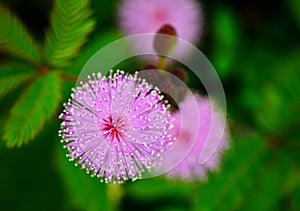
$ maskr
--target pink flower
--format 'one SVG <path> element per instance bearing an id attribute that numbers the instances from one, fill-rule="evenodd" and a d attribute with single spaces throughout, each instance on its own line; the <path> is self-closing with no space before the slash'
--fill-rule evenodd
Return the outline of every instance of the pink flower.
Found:
<path id="1" fill-rule="evenodd" d="M 222 130 L 225 116 L 220 111 L 210 109 L 212 108 L 209 100 L 198 95 L 194 94 L 195 95 L 187 95 L 186 99 L 182 102 L 179 105 L 180 110 L 173 114 L 174 119 L 175 117 L 174 127 L 172 131 L 177 140 L 175 142 L 174 147 L 170 149 L 171 155 L 180 155 L 187 151 L 186 149 L 191 149 L 186 158 L 182 161 L 174 168 L 166 174 L 167 177 L 185 180 L 200 180 L 205 178 L 208 171 L 216 170 L 219 166 L 223 152 L 227 149 L 229 136 L 225 127 L 225 131 Z M 208 161 L 203 164 L 199 164 L 199 159 L 202 152 Z M 198 109 L 199 118 L 199 124 L 195 123 L 195 112 L 192 112 L 192 108 L 194 110 Z M 195 103 L 197 104 L 197 108 L 194 108 Z M 211 118 L 213 113 L 214 120 Z M 214 126 L 210 124 L 215 124 Z"/>
<path id="2" fill-rule="evenodd" d="M 195 44 L 199 40 L 201 32 L 202 22 L 201 13 L 201 9 L 198 3 L 194 0 L 124 0 L 120 7 L 119 14 L 119 19 L 120 25 L 126 35 L 132 35 L 146 33 L 155 33 L 159 31 L 162 26 L 168 24 L 174 27 L 177 33 L 177 36 L 191 43 Z"/>
<path id="3" fill-rule="evenodd" d="M 157 159 L 172 143 L 173 139 L 170 133 L 172 119 L 168 110 L 169 106 L 165 104 L 159 90 L 150 85 L 144 80 L 137 78 L 137 74 L 133 75 L 129 75 L 119 71 L 113 75 L 111 71 L 109 78 L 104 77 L 100 74 L 94 75 L 80 86 L 73 90 L 72 99 L 65 105 L 65 109 L 60 118 L 64 120 L 62 124 L 62 128 L 59 133 L 62 138 L 62 142 L 69 151 L 68 157 L 72 160 L 76 160 L 76 165 L 80 164 L 85 169 L 93 175 L 107 182 L 120 182 L 130 179 L 134 180 L 141 177 L 143 170 L 150 171 Z"/>

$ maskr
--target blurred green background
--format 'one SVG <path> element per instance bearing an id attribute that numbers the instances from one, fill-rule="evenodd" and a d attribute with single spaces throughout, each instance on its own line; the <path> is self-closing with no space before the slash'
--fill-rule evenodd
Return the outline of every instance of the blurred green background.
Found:
<path id="1" fill-rule="evenodd" d="M 68 161 L 58 138 L 59 121 L 57 117 L 62 109 L 62 102 L 68 99 L 73 82 L 84 64 L 93 53 L 106 44 L 121 37 L 117 24 L 117 0 L 92 0 L 89 5 L 82 1 L 58 1 L 60 5 L 71 4 L 63 17 L 54 17 L 54 22 L 51 18 L 54 2 L 50 0 L 1 0 L 0 4 L 4 5 L 12 11 L 37 41 L 36 49 L 29 47 L 19 48 L 27 35 L 22 32 L 14 34 L 8 24 L 15 24 L 15 31 L 20 31 L 20 26 L 10 19 L 6 10 L 0 10 L 0 130 L 1 134 L 0 151 L 0 210 L 180 210 L 300 210 L 300 117 L 300 2 L 296 0 L 278 1 L 239 1 L 201 0 L 205 16 L 204 34 L 199 47 L 213 64 L 223 83 L 228 105 L 228 122 L 232 137 L 232 146 L 225 156 L 219 171 L 210 174 L 207 180 L 202 182 L 186 183 L 179 181 L 170 181 L 160 177 L 126 183 L 122 185 L 108 185 L 99 182 L 96 178 L 92 178 Z M 81 14 L 83 21 L 74 25 L 74 34 L 69 35 L 74 41 L 57 39 L 56 34 L 60 34 L 64 28 L 60 24 L 72 24 L 77 21 L 72 16 Z M 58 30 L 49 34 L 49 26 L 56 22 Z M 190 78 L 189 85 L 195 89 L 201 86 Z M 83 12 L 84 8 L 90 8 L 91 14 Z M 37 52 L 41 50 L 46 53 L 43 58 Z M 68 52 L 62 51 L 66 46 L 70 47 Z M 125 69 L 132 67 L 130 63 L 125 65 Z M 28 88 L 36 91 L 33 96 Z M 24 121 L 28 126 L 20 126 Z M 84 44 L 79 53 L 80 45 Z M 23 147 L 10 148 L 19 145 Z M 65 62 L 66 57 L 71 58 Z"/>

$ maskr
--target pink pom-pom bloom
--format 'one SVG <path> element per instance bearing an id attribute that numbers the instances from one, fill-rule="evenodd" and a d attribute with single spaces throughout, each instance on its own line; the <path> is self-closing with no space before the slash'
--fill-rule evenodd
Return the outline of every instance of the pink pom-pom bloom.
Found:
<path id="1" fill-rule="evenodd" d="M 184 160 L 182 161 L 174 168 L 166 174 L 167 177 L 180 179 L 185 181 L 202 180 L 206 178 L 208 171 L 216 170 L 219 166 L 221 158 L 224 152 L 228 147 L 228 135 L 226 129 L 223 132 L 222 127 L 225 120 L 224 114 L 215 109 L 213 110 L 209 100 L 196 94 L 192 95 L 187 95 L 184 101 L 179 104 L 180 111 L 174 112 L 173 117 L 175 118 L 174 127 L 171 131 L 176 138 L 174 146 L 169 151 L 173 157 L 187 151 L 186 149 L 192 149 Z M 206 154 L 204 150 L 213 152 L 206 163 L 200 165 L 199 160 L 201 153 Z M 195 117 L 195 112 L 190 111 L 197 109 L 199 116 L 199 125 L 195 124 L 193 120 Z M 197 103 L 197 108 L 192 107 L 193 103 Z M 211 119 L 213 115 L 214 121 Z M 217 125 L 212 126 L 213 123 Z M 173 159 L 170 156 L 169 159 Z M 210 138 L 209 133 L 211 133 Z"/>
<path id="2" fill-rule="evenodd" d="M 198 3 L 194 0 L 124 0 L 120 7 L 119 16 L 120 21 L 120 25 L 126 35 L 132 35 L 146 33 L 155 33 L 159 31 L 161 27 L 167 24 L 171 25 L 175 29 L 177 36 L 193 44 L 195 44 L 199 39 L 201 33 L 202 21 L 200 16 L 201 14 L 201 9 Z"/>
<path id="3" fill-rule="evenodd" d="M 130 179 L 134 180 L 141 177 L 143 171 L 150 171 L 160 156 L 173 142 L 173 137 L 169 135 L 172 125 L 172 118 L 168 110 L 169 108 L 159 90 L 150 85 L 144 80 L 137 77 L 137 74 L 131 76 L 119 71 L 113 75 L 112 71 L 108 79 L 100 74 L 94 74 L 88 78 L 88 82 L 81 82 L 80 86 L 73 90 L 72 98 L 65 105 L 65 109 L 59 118 L 65 120 L 61 123 L 62 128 L 59 132 L 65 147 L 69 152 L 68 156 L 71 161 L 76 160 L 76 165 L 80 165 L 94 176 L 99 177 L 101 181 L 112 182 L 120 182 Z"/>

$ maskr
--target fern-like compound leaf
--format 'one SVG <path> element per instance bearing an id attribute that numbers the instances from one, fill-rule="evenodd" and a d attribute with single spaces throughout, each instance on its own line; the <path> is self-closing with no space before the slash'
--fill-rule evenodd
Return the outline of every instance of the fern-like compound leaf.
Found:
<path id="1" fill-rule="evenodd" d="M 55 113 L 57 108 L 59 105 L 62 96 L 61 89 L 61 80 L 57 72 L 53 72 L 46 75 L 42 76 L 29 87 L 17 101 L 11 111 L 9 118 L 6 123 L 4 130 L 4 136 L 3 138 L 6 142 L 7 147 L 19 147 L 27 143 L 35 137 L 42 129 L 46 120 L 50 119 Z"/>
<path id="2" fill-rule="evenodd" d="M 10 54 L 18 57 L 28 62 L 36 64 L 41 60 L 41 56 L 39 44 L 35 42 L 35 41 L 24 26 L 22 24 L 15 15 L 14 15 L 6 8 L 0 5 L 0 51 L 6 52 Z"/>
<path id="3" fill-rule="evenodd" d="M 45 56 L 48 63 L 53 67 L 65 67 L 69 65 L 71 59 L 77 56 L 82 45 L 86 42 L 88 34 L 93 30 L 95 24 L 94 20 L 90 18 L 91 12 L 88 6 L 89 4 L 89 0 L 63 0 L 65 1 L 56 0 L 51 16 L 51 27 L 46 36 L 45 51 Z"/>
<path id="4" fill-rule="evenodd" d="M 13 91 L 19 86 L 26 82 L 27 81 L 33 80 L 34 76 L 34 69 L 31 67 L 18 66 L 14 65 L 15 66 L 4 66 L 0 67 L 0 99 L 6 95 Z"/>

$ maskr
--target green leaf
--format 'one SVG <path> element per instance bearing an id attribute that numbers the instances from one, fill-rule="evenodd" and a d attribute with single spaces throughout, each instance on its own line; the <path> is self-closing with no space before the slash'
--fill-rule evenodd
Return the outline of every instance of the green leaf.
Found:
<path id="1" fill-rule="evenodd" d="M 212 29 L 213 41 L 214 45 L 212 51 L 212 61 L 216 70 L 222 77 L 227 75 L 231 70 L 233 64 L 234 66 L 237 54 L 238 45 L 240 38 L 240 33 L 238 20 L 233 11 L 226 7 L 222 7 L 217 9 L 214 13 L 212 20 Z"/>
<path id="2" fill-rule="evenodd" d="M 31 36 L 26 29 L 18 19 L 17 17 L 10 13 L 8 9 L 0 5 L 0 51 L 3 51 L 19 57 L 27 61 L 34 63 L 38 63 L 41 59 L 41 55 L 39 51 L 39 46 L 34 40 Z"/>
<path id="3" fill-rule="evenodd" d="M 284 137 L 288 134 L 290 136 L 294 129 L 300 127 L 300 122 L 298 116 L 295 114 L 300 112 L 300 104 L 299 100 L 300 90 L 300 62 L 299 60 L 300 52 L 294 52 L 296 53 L 291 53 L 281 59 L 281 63 L 277 67 L 273 69 L 274 73 L 270 76 L 268 81 L 262 84 L 260 90 L 257 88 L 251 91 L 258 97 L 258 101 L 251 108 L 255 111 L 254 115 L 257 125 L 266 132 L 272 134 L 280 135 Z M 283 111 L 284 113 L 284 119 L 283 116 Z"/>
<path id="4" fill-rule="evenodd" d="M 61 148 L 57 146 L 57 154 L 56 152 L 57 159 L 56 161 L 59 172 L 64 182 L 65 186 L 68 196 L 66 201 L 70 210 L 88 210 L 92 211 L 105 210 L 111 210 L 111 206 L 107 197 L 107 192 L 108 184 L 103 183 L 102 184 L 98 178 L 92 178 L 86 173 L 78 167 L 74 166 L 74 163 L 69 162 L 66 156 L 66 151 L 62 149 L 62 145 Z"/>
<path id="5" fill-rule="evenodd" d="M 3 131 L 4 121 L 6 118 L 5 119 L 5 114 L 1 114 L 0 117 L 0 135 L 2 136 Z M 0 137 L 0 150 L 5 148 L 5 144 Z"/>
<path id="6" fill-rule="evenodd" d="M 236 144 L 229 153 L 226 158 L 224 164 L 220 170 L 209 177 L 209 180 L 200 187 L 200 192 L 195 204 L 197 209 L 195 210 L 235 210 L 235 208 L 239 207 L 245 196 L 253 188 L 253 184 L 257 178 L 255 175 L 258 170 L 262 169 L 263 157 L 266 149 L 260 137 L 254 135 L 251 137 L 246 139 L 244 138 L 237 141 Z"/>
<path id="7" fill-rule="evenodd" d="M 55 112 L 59 104 L 61 97 L 61 81 L 57 72 L 52 72 L 45 76 L 41 76 L 37 81 L 32 84 L 18 100 L 12 109 L 8 120 L 6 123 L 4 130 L 4 137 L 3 137 L 6 142 L 7 147 L 13 147 L 17 146 L 19 147 L 27 143 L 35 137 L 42 129 L 46 120 L 51 118 Z"/>
<path id="8" fill-rule="evenodd" d="M 53 152 L 58 145 L 53 141 L 57 136 L 57 131 L 59 127 L 58 121 L 48 121 L 45 125 L 43 130 L 30 145 L 17 149 L 10 149 L 0 146 L 0 159 L 1 169 L 0 180 L 5 182 L 0 182 L 0 187 L 1 209 L 18 210 L 41 210 L 45 211 L 64 210 L 65 192 L 63 188 L 63 184 L 57 172 L 57 168 L 53 163 Z M 0 116 L 0 128 L 2 125 L 2 116 Z M 16 202 L 16 199 L 21 199 L 22 203 Z M 4 143 L 1 139 L 1 144 Z"/>
<path id="9" fill-rule="evenodd" d="M 171 196 L 178 195 L 182 198 L 188 198 L 189 193 L 190 195 L 191 190 L 195 184 L 191 184 L 185 183 L 178 181 L 169 181 L 166 179 L 162 177 L 157 177 L 155 178 L 139 180 L 132 182 L 128 182 L 125 184 L 127 193 L 129 195 L 140 200 L 144 199 L 145 200 L 149 200 L 155 198 L 155 199 L 160 198 Z"/>
<path id="10" fill-rule="evenodd" d="M 77 56 L 82 45 L 86 42 L 88 34 L 93 30 L 95 24 L 94 20 L 89 18 L 91 14 L 89 7 L 88 9 L 89 0 L 67 0 L 63 1 L 59 0 L 55 0 L 54 9 L 51 15 L 51 28 L 48 32 L 46 37 L 45 52 L 46 59 L 49 64 L 55 67 L 65 67 L 69 65 L 71 59 Z"/>
<path id="11" fill-rule="evenodd" d="M 6 66 L 4 67 L 0 67 L 0 85 L 1 83 L 0 90 L 0 98 L 4 97 L 5 95 L 14 90 L 25 82 L 28 81 L 34 77 L 34 71 L 32 67 L 16 66 Z"/>
<path id="12" fill-rule="evenodd" d="M 281 186 L 283 181 L 280 180 L 280 171 L 274 168 L 270 168 L 266 166 L 266 167 L 261 169 L 257 176 L 260 180 L 255 181 L 253 190 L 249 191 L 243 198 L 242 206 L 239 207 L 235 210 L 243 210 L 247 211 L 258 210 L 276 210 L 279 206 L 280 198 L 282 194 L 281 191 Z"/>
<path id="13" fill-rule="evenodd" d="M 195 187 L 199 187 L 194 183 L 185 183 L 181 181 L 169 180 L 163 177 L 156 177 L 154 178 L 138 180 L 133 182 L 129 181 L 125 184 L 126 190 L 126 197 L 132 200 L 137 208 L 137 211 L 141 207 L 156 207 L 152 210 L 182 210 L 184 207 L 184 210 L 190 210 L 192 204 L 190 195 L 192 195 Z"/>
<path id="14" fill-rule="evenodd" d="M 295 192 L 292 196 L 291 209 L 289 210 L 300 210 L 300 202 L 299 204 L 300 198 L 300 187 L 298 187 L 295 191 Z"/>
<path id="15" fill-rule="evenodd" d="M 81 70 L 84 66 L 95 53 L 108 44 L 116 40 L 121 38 L 121 36 L 118 32 L 114 31 L 110 31 L 103 34 L 96 34 L 93 36 L 91 38 L 84 48 L 82 50 L 80 56 L 75 59 L 72 63 L 72 64 L 66 71 L 70 73 L 75 75 L 79 75 Z"/>
<path id="16" fill-rule="evenodd" d="M 289 10 L 296 20 L 298 24 L 299 27 L 300 25 L 300 4 L 298 0 L 289 0 L 285 2 L 287 5 Z"/>
<path id="17" fill-rule="evenodd" d="M 282 125 L 281 120 L 282 122 L 282 118 L 283 104 L 285 103 L 277 89 L 277 88 L 272 85 L 271 85 L 263 87 L 265 88 L 261 90 L 261 99 L 263 99 L 263 105 L 259 106 L 255 113 L 255 117 L 257 122 L 257 125 L 264 129 L 264 130 L 269 132 L 269 133 L 279 129 Z"/>

